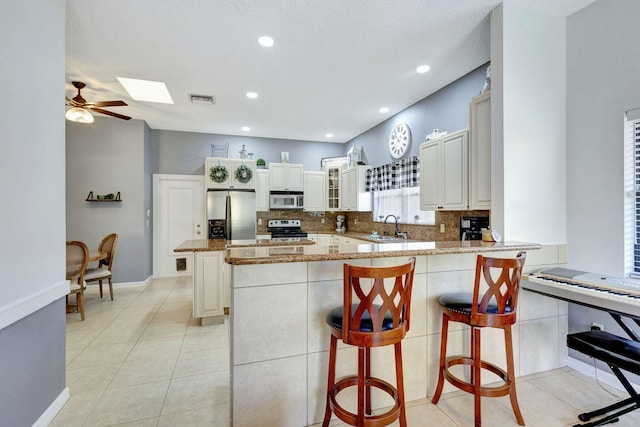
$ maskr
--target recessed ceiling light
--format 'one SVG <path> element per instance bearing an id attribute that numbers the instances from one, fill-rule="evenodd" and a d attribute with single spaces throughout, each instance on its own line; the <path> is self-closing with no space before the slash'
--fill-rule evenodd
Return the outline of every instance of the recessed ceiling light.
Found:
<path id="1" fill-rule="evenodd" d="M 325 138 L 329 138 L 327 139 L 333 138 L 334 135 L 331 133 L 326 133 L 325 136 Z"/>
<path id="2" fill-rule="evenodd" d="M 246 96 L 251 99 L 256 99 L 258 96 L 259 95 L 255 92 L 247 92 Z"/>
<path id="3" fill-rule="evenodd" d="M 164 82 L 160 82 L 127 78 L 121 77 L 117 77 L 120 83 L 134 100 L 160 103 L 173 104 L 173 101 Z"/>
<path id="4" fill-rule="evenodd" d="M 427 72 L 430 70 L 430 66 L 425 64 L 426 65 L 421 65 L 417 67 L 416 72 L 422 74 Z"/>
<path id="5" fill-rule="evenodd" d="M 243 126 L 241 129 L 246 132 L 250 131 L 251 129 L 251 128 L 247 126 Z"/>
<path id="6" fill-rule="evenodd" d="M 385 114 L 383 113 L 387 113 L 389 112 L 389 108 L 387 107 L 383 107 L 379 109 L 379 112 Z"/>
<path id="7" fill-rule="evenodd" d="M 260 45 L 266 47 L 270 47 L 274 45 L 274 39 L 268 36 L 263 36 L 259 38 L 258 41 Z"/>

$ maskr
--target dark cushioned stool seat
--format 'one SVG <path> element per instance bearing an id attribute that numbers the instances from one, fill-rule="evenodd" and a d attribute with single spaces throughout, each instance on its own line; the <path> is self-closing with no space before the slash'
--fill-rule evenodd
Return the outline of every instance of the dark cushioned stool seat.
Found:
<path id="1" fill-rule="evenodd" d="M 330 327 L 338 330 L 342 330 L 343 318 L 343 306 L 338 306 L 331 310 L 326 317 L 326 321 Z M 361 321 L 359 330 L 362 332 L 372 332 L 373 330 L 370 313 L 368 311 L 364 313 Z M 389 330 L 393 329 L 393 318 L 390 311 L 386 311 L 382 325 L 382 330 Z M 352 307 L 352 316 L 358 305 L 354 304 Z M 373 306 L 379 311 L 380 307 L 378 304 Z"/>
<path id="2" fill-rule="evenodd" d="M 640 342 L 633 341 L 610 333 L 605 331 L 596 331 L 598 330 L 567 335 L 567 346 L 582 353 L 618 367 L 635 374 L 640 374 Z"/>
<path id="3" fill-rule="evenodd" d="M 440 305 L 451 309 L 458 312 L 470 315 L 471 313 L 471 306 L 473 297 L 472 293 L 459 292 L 457 293 L 450 293 L 442 295 L 439 300 Z M 486 312 L 496 314 L 498 310 L 495 300 L 491 300 L 489 304 Z M 510 312 L 510 307 L 506 307 L 506 312 Z"/>

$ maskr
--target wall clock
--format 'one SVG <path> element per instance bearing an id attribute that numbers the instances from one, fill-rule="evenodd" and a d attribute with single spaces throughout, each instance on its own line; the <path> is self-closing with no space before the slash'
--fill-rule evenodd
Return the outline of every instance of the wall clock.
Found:
<path id="1" fill-rule="evenodd" d="M 392 129 L 389 138 L 388 145 L 389 151 L 392 157 L 396 159 L 401 158 L 405 154 L 406 154 L 410 146 L 411 140 L 411 134 L 409 126 L 403 123 L 397 123 Z"/>

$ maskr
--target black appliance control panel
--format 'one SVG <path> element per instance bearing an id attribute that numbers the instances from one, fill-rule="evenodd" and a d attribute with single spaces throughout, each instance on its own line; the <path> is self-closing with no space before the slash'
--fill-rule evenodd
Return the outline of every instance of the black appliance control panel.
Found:
<path id="1" fill-rule="evenodd" d="M 225 239 L 225 229 L 226 221 L 223 219 L 208 220 L 209 227 L 209 231 L 208 238 L 211 239 Z"/>
<path id="2" fill-rule="evenodd" d="M 460 240 L 469 240 L 481 240 L 482 236 L 481 229 L 489 227 L 489 217 L 460 217 Z"/>

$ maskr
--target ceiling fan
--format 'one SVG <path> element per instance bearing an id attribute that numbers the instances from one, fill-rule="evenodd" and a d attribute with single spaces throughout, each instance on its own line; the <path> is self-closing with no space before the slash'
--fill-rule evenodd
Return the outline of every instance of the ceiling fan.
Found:
<path id="1" fill-rule="evenodd" d="M 89 123 L 93 122 L 93 117 L 89 111 L 89 110 L 121 119 L 130 121 L 131 117 L 105 110 L 100 107 L 105 107 L 128 106 L 125 102 L 120 100 L 116 101 L 88 102 L 81 96 L 81 90 L 86 86 L 85 83 L 77 81 L 73 81 L 72 84 L 78 91 L 77 95 L 70 99 L 71 98 L 66 97 L 67 105 L 71 107 L 65 112 L 65 117 L 69 120 L 78 122 Z"/>

